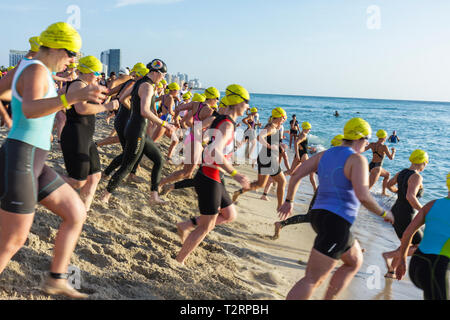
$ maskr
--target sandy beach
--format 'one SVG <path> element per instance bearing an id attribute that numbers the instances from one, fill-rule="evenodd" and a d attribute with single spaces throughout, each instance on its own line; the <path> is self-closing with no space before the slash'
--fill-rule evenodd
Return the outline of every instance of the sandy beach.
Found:
<path id="1" fill-rule="evenodd" d="M 81 270 L 81 291 L 89 294 L 92 299 L 284 299 L 294 282 L 302 277 L 313 239 L 313 231 L 308 224 L 292 226 L 283 230 L 278 240 L 271 240 L 277 215 L 275 211 L 276 201 L 273 193 L 269 195 L 270 201 L 260 200 L 261 192 L 251 192 L 243 196 L 237 204 L 238 217 L 235 222 L 217 227 L 189 257 L 185 266 L 179 265 L 174 259 L 181 246 L 176 230 L 175 223 L 198 214 L 198 206 L 195 191 L 191 189 L 174 191 L 165 197 L 168 204 L 151 208 L 148 203 L 150 189 L 149 185 L 151 162 L 145 158 L 137 174 L 147 181 L 139 184 L 128 183 L 121 186 L 107 208 L 99 202 L 99 195 L 106 185 L 106 180 L 100 183 L 97 194 L 70 264 Z M 40 205 L 36 209 L 35 219 L 26 244 L 14 257 L 0 277 L 0 299 L 64 299 L 43 294 L 38 288 L 50 264 L 54 239 L 61 219 Z M 46 163 L 60 173 L 65 173 L 63 157 L 55 141 Z M 121 149 L 119 144 L 99 148 L 103 168 Z M 98 116 L 95 140 L 108 136 L 113 124 L 107 125 L 102 116 Z M 249 166 L 242 165 L 238 168 L 252 180 L 256 178 L 256 171 Z M 230 193 L 237 189 L 237 182 L 227 177 L 226 184 Z M 307 207 L 310 195 L 305 195 L 305 204 L 296 204 L 296 211 L 301 212 Z M 164 164 L 163 177 L 175 170 L 175 166 Z M 169 141 L 165 138 L 160 142 L 161 150 L 165 156 Z M 7 132 L 3 127 L 0 132 L 3 140 Z M 322 294 L 320 290 L 316 294 L 320 298 Z"/>

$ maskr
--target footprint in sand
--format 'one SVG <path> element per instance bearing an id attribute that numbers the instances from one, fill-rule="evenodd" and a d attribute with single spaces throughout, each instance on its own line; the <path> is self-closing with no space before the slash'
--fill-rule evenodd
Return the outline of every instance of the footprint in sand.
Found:
<path id="1" fill-rule="evenodd" d="M 259 273 L 252 272 L 251 275 L 255 281 L 259 282 L 260 284 L 272 286 L 279 286 L 282 282 L 275 273 L 271 272 Z"/>

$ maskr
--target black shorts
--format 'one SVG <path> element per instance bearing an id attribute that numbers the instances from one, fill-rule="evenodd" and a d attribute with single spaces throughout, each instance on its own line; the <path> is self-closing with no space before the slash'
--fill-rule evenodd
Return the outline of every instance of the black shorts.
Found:
<path id="1" fill-rule="evenodd" d="M 66 124 L 61 135 L 61 147 L 64 158 L 65 166 L 69 177 L 76 180 L 81 181 L 86 180 L 88 176 L 96 173 L 101 172 L 101 168 L 100 159 L 97 148 L 91 136 L 87 131 L 84 126 L 78 125 Z"/>
<path id="2" fill-rule="evenodd" d="M 297 135 L 298 131 L 296 130 L 290 129 L 290 134 Z"/>
<path id="3" fill-rule="evenodd" d="M 44 164 L 48 153 L 49 152 L 18 140 L 11 139 L 7 139 L 0 150 L 0 174 L 1 178 L 0 187 L 0 208 L 6 211 L 19 214 L 27 214 L 35 212 L 36 203 L 41 201 L 65 183 L 63 179 L 52 169 Z"/>
<path id="4" fill-rule="evenodd" d="M 198 201 L 200 213 L 202 215 L 213 215 L 218 214 L 220 209 L 223 209 L 232 205 L 232 201 L 225 188 L 224 184 L 216 181 L 208 177 L 201 172 L 200 168 L 194 178 L 195 190 L 198 196 Z"/>
<path id="5" fill-rule="evenodd" d="M 338 259 L 354 245 L 354 238 L 350 230 L 351 224 L 343 218 L 327 210 L 319 209 L 314 209 L 310 211 L 311 213 L 311 226 L 317 234 L 313 248 L 325 255 L 333 259 Z"/>
<path id="6" fill-rule="evenodd" d="M 369 173 L 373 168 L 380 167 L 382 166 L 382 162 L 370 162 L 369 167 Z"/>
<path id="7" fill-rule="evenodd" d="M 400 241 L 404 232 L 412 221 L 414 216 L 414 212 L 409 211 L 407 207 L 403 206 L 400 204 L 395 204 L 391 210 L 393 214 L 394 218 L 394 222 L 393 227 Z M 423 237 L 423 232 L 420 228 L 414 235 L 412 241 L 412 245 L 419 245 Z"/>
<path id="8" fill-rule="evenodd" d="M 425 254 L 418 249 L 417 249 L 411 259 L 409 267 L 409 275 L 414 285 L 423 291 L 425 300 L 449 300 L 447 272 L 450 259 L 446 256 L 434 254 Z"/>
<path id="9" fill-rule="evenodd" d="M 279 161 L 270 161 L 269 163 L 265 164 L 262 163 L 259 156 L 257 157 L 258 173 L 260 175 L 265 175 L 276 176 L 281 173 L 281 167 L 279 163 Z"/>

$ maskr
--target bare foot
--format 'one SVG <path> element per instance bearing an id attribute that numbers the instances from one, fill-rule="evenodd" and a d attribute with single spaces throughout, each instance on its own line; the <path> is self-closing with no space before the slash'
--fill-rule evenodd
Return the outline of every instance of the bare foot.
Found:
<path id="1" fill-rule="evenodd" d="M 242 190 L 243 189 L 240 189 L 236 191 L 233 194 L 232 201 L 233 203 L 237 201 L 238 197 L 243 193 Z"/>
<path id="2" fill-rule="evenodd" d="M 172 184 L 167 184 L 163 186 L 161 190 L 160 195 L 162 196 L 167 194 L 174 189 L 174 185 Z"/>
<path id="3" fill-rule="evenodd" d="M 149 201 L 151 205 L 162 205 L 167 203 L 167 202 L 159 198 L 158 192 L 154 191 L 152 192 L 151 193 L 150 199 Z"/>
<path id="4" fill-rule="evenodd" d="M 49 277 L 45 280 L 42 286 L 42 290 L 48 294 L 53 295 L 63 295 L 71 298 L 80 299 L 85 299 L 89 297 L 87 294 L 84 294 L 71 287 L 68 283 L 66 279 L 53 279 Z"/>
<path id="5" fill-rule="evenodd" d="M 262 195 L 260 199 L 262 200 L 269 201 L 269 200 L 266 195 L 263 195 L 263 197 Z"/>
<path id="6" fill-rule="evenodd" d="M 192 229 L 191 225 L 192 225 L 190 221 L 185 221 L 177 224 L 177 232 L 180 238 L 182 244 L 184 244 L 185 239 L 187 238 L 190 233 Z"/>
<path id="7" fill-rule="evenodd" d="M 142 178 L 136 175 L 132 174 L 130 174 L 127 179 L 128 182 L 141 183 L 145 182 L 145 179 Z"/>
<path id="8" fill-rule="evenodd" d="M 275 240 L 279 238 L 280 231 L 282 228 L 282 226 L 280 222 L 275 222 L 275 232 L 273 237 L 271 238 L 274 240 Z"/>
<path id="9" fill-rule="evenodd" d="M 108 204 L 111 196 L 112 194 L 106 191 L 105 190 L 100 200 L 103 204 Z"/>

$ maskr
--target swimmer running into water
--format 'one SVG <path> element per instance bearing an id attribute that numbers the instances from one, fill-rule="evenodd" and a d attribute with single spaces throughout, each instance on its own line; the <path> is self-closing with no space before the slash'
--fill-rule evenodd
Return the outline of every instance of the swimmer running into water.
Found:
<path id="1" fill-rule="evenodd" d="M 386 192 L 387 184 L 390 177 L 390 173 L 382 167 L 384 158 L 386 155 L 390 160 L 394 160 L 396 152 L 395 148 L 391 149 L 390 153 L 388 147 L 384 144 L 386 140 L 387 134 L 385 130 L 379 130 L 377 133 L 378 141 L 371 143 L 367 146 L 365 151 L 372 150 L 373 154 L 372 160 L 369 165 L 369 173 L 370 171 L 369 180 L 369 190 L 373 187 L 378 180 L 380 176 L 383 177 L 382 195 L 387 195 Z M 389 190 L 393 191 L 392 189 Z"/>

